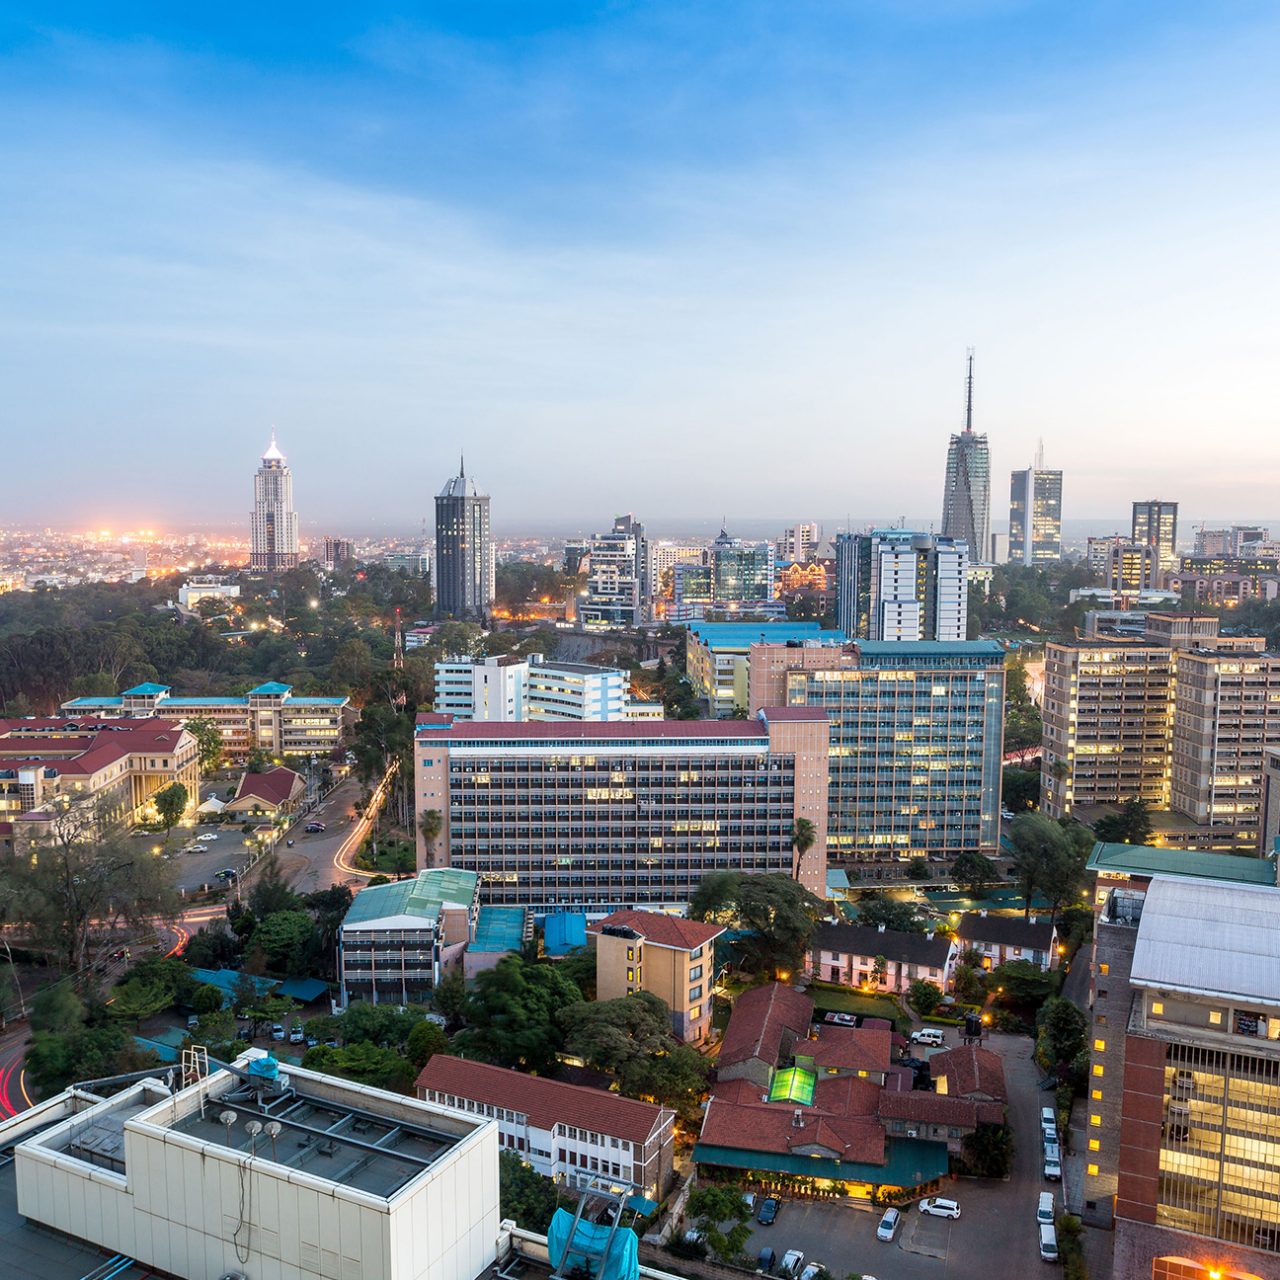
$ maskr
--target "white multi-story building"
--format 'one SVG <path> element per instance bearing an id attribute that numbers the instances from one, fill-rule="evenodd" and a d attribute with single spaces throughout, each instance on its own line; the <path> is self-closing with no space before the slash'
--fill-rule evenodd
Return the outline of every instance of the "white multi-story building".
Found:
<path id="1" fill-rule="evenodd" d="M 254 480 L 254 507 L 251 518 L 251 545 L 250 568 L 260 572 L 277 572 L 297 567 L 299 559 L 298 517 L 293 508 L 292 477 L 284 455 L 278 448 L 273 432 L 268 450 L 264 454 Z"/>
<path id="2" fill-rule="evenodd" d="M 208 599 L 220 601 L 228 601 L 236 599 L 240 596 L 240 588 L 238 584 L 228 582 L 224 577 L 212 576 L 194 576 L 188 579 L 184 585 L 178 589 L 177 600 L 180 608 L 193 611 L 201 601 Z"/>
<path id="3" fill-rule="evenodd" d="M 661 1201 L 672 1179 L 674 1144 L 674 1111 L 598 1089 L 566 1083 L 438 1053 L 427 1062 L 417 1081 L 418 1096 L 425 1101 L 494 1120 L 498 1124 L 500 1148 L 513 1151 L 543 1176 L 573 1187 L 604 1184 L 634 1189 L 647 1198 Z"/>
<path id="4" fill-rule="evenodd" d="M 461 720 L 508 722 L 561 720 L 582 721 L 616 721 L 662 717 L 660 705 L 632 702 L 628 674 L 618 669 L 548 660 L 534 653 L 525 659 L 509 655 L 479 659 L 448 659 L 436 663 L 435 709 Z"/>
<path id="5" fill-rule="evenodd" d="M 816 522 L 803 522 L 786 529 L 777 544 L 777 558 L 780 563 L 808 561 L 815 556 L 822 539 L 821 526 Z"/>
<path id="6" fill-rule="evenodd" d="M 674 592 L 674 572 L 677 565 L 684 563 L 699 563 L 706 548 L 702 545 L 664 541 L 648 542 L 648 580 L 653 597 L 669 599 Z"/>
<path id="7" fill-rule="evenodd" d="M 589 572 L 585 596 L 578 605 L 578 620 L 586 626 L 631 627 L 643 622 L 645 606 L 644 578 L 646 563 L 644 548 L 643 527 L 628 516 L 617 519 L 614 531 L 596 535 L 588 542 Z"/>

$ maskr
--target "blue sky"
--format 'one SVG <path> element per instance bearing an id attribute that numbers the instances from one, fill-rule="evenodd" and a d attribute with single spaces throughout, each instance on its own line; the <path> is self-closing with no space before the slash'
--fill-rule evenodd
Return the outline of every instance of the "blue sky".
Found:
<path id="1" fill-rule="evenodd" d="M 924 517 L 938 512 L 947 434 L 960 425 L 964 348 L 978 348 L 977 423 L 991 435 L 999 520 L 1009 469 L 1029 463 L 1038 436 L 1066 474 L 1066 514 L 1122 520 L 1133 497 L 1179 498 L 1186 518 L 1273 513 L 1278 405 L 1280 11 L 1265 3 L 1036 3 L 1000 0 L 547 4 L 350 6 L 11 6 L 0 19 L 0 408 L 9 474 L 2 519 L 89 523 L 231 521 L 248 510 L 250 473 L 274 423 L 293 465 L 302 521 L 338 530 L 417 521 L 465 444 L 471 471 L 493 495 L 497 524 L 597 523 L 626 508 L 652 520 L 701 515 Z"/>

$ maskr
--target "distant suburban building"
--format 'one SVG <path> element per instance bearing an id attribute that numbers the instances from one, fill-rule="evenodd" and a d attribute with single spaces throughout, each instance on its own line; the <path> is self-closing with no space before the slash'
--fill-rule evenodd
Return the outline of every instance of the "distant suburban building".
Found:
<path id="1" fill-rule="evenodd" d="M 825 885 L 828 749 L 828 721 L 821 709 L 768 708 L 746 721 L 532 722 L 483 723 L 436 713 L 418 714 L 414 746 L 416 810 L 436 809 L 444 816 L 444 829 L 432 852 L 437 863 L 478 873 L 486 902 L 605 913 L 620 907 L 683 909 L 704 875 L 714 870 L 793 871 L 791 834 L 797 818 L 811 820 L 817 838 L 797 868 L 800 881 L 820 895 Z M 419 833 L 419 863 L 427 859 L 427 846 Z"/>
<path id="2" fill-rule="evenodd" d="M 865 534 L 842 534 L 837 537 L 837 625 L 851 638 L 890 641 L 962 641 L 967 637 L 968 583 L 971 544 L 954 538 L 900 529 L 878 529 Z"/>
<path id="3" fill-rule="evenodd" d="M 945 991 L 950 985 L 957 951 L 954 942 L 944 933 L 919 933 L 891 930 L 881 926 L 846 924 L 821 924 L 814 930 L 806 960 L 806 971 L 816 980 L 856 988 L 871 988 L 903 993 L 917 980 L 932 982 Z M 879 960 L 884 962 L 882 975 L 876 975 Z"/>
<path id="4" fill-rule="evenodd" d="M 210 575 L 208 576 L 191 576 L 177 591 L 177 602 L 182 609 L 194 611 L 203 600 L 213 600 L 217 602 L 227 602 L 240 598 L 240 584 L 230 582 L 220 576 Z"/>
<path id="5" fill-rule="evenodd" d="M 968 358 L 965 425 L 962 432 L 951 436 L 947 456 L 941 533 L 944 537 L 963 543 L 977 556 L 985 555 L 990 545 L 990 457 L 986 434 L 974 433 L 972 421 L 973 359 L 971 352 Z"/>
<path id="6" fill-rule="evenodd" d="M 119 721 L 97 717 L 0 718 L 0 850 L 10 852 L 52 831 L 56 816 L 82 801 L 93 806 L 95 822 L 109 825 L 142 821 L 154 793 L 175 782 L 184 785 L 193 804 L 199 796 L 199 745 L 179 721 L 158 718 L 121 725 Z"/>
<path id="7" fill-rule="evenodd" d="M 825 710 L 830 720 L 828 852 L 832 862 L 861 865 L 865 876 L 874 865 L 925 857 L 953 859 L 966 850 L 991 853 L 998 847 L 1004 707 L 1004 649 L 995 641 L 948 643 L 854 641 L 843 647 L 752 645 L 749 658 L 750 707 L 766 704 Z"/>
<path id="8" fill-rule="evenodd" d="M 465 476 L 465 461 L 460 461 L 459 475 L 448 480 L 435 499 L 436 570 L 433 582 L 437 607 L 443 614 L 458 618 L 482 618 L 488 614 L 494 597 L 494 553 L 490 523 L 490 498 Z"/>
<path id="9" fill-rule="evenodd" d="M 1225 529 L 1207 529 L 1202 527 L 1196 531 L 1193 552 L 1194 557 L 1219 557 L 1228 558 L 1245 556 L 1252 544 L 1265 543 L 1271 539 L 1269 529 L 1259 526 L 1233 526 Z"/>
<path id="10" fill-rule="evenodd" d="M 995 915 L 984 911 L 963 914 L 956 931 L 960 951 L 977 950 L 982 958 L 982 968 L 989 970 L 1012 961 L 1027 961 L 1046 972 L 1056 966 L 1058 957 L 1058 937 L 1056 923 L 1033 914 L 1029 919 L 1013 915 Z"/>
<path id="11" fill-rule="evenodd" d="M 449 658 L 435 663 L 435 710 L 462 720 L 501 722 L 564 720 L 614 721 L 662 717 L 661 704 L 636 703 L 630 695 L 630 676 L 622 670 L 581 663 L 554 661 L 535 653 L 523 658 L 510 654 L 480 659 Z"/>
<path id="12" fill-rule="evenodd" d="M 174 719 L 210 719 L 220 728 L 225 753 L 234 760 L 242 760 L 256 749 L 271 755 L 327 755 L 341 743 L 345 712 L 351 700 L 346 696 L 295 696 L 290 685 L 269 681 L 250 690 L 247 695 L 184 696 L 171 694 L 169 686 L 153 683 L 140 684 L 116 696 L 75 698 L 63 703 L 60 710 L 71 716 L 142 718 L 157 716 Z"/>
<path id="13" fill-rule="evenodd" d="M 330 536 L 324 536 L 322 564 L 325 569 L 331 572 L 341 566 L 354 560 L 354 544 L 351 540 Z"/>
<path id="14" fill-rule="evenodd" d="M 240 778 L 235 796 L 223 806 L 223 812 L 248 818 L 259 815 L 273 818 L 293 813 L 306 796 L 306 783 L 303 777 L 289 768 L 277 766 L 258 773 L 244 773 Z"/>
<path id="15" fill-rule="evenodd" d="M 1010 502 L 1009 562 L 1030 565 L 1059 561 L 1062 555 L 1061 507 L 1062 501 L 1062 470 L 1044 470 L 1038 462 L 1036 467 L 1012 472 Z"/>
<path id="16" fill-rule="evenodd" d="M 842 631 L 823 631 L 817 621 L 803 622 L 693 622 L 686 629 L 686 671 L 696 696 L 707 700 L 711 717 L 729 716 L 737 709 L 745 710 L 749 705 L 748 657 L 751 645 L 765 643 L 780 645 L 842 645 L 847 639 Z"/>
<path id="17" fill-rule="evenodd" d="M 124 1274 L 214 1277 L 288 1277 L 292 1280 L 363 1276 L 385 1280 L 475 1280 L 493 1272 L 499 1235 L 498 1125 L 491 1120 L 292 1065 L 285 1076 L 275 1059 L 256 1049 L 206 1074 L 197 1068 L 169 1085 L 154 1077 L 127 1083 L 105 1099 L 91 1087 L 73 1087 L 0 1124 L 0 1140 L 13 1156 L 2 1194 L 8 1257 L 38 1259 L 36 1274 L 55 1276 Z M 93 1248 L 66 1261 L 69 1241 L 85 1241 Z"/>
<path id="18" fill-rule="evenodd" d="M 656 1202 L 664 1197 L 674 1178 L 674 1111 L 603 1090 L 567 1083 L 438 1053 L 429 1060 L 417 1079 L 417 1097 L 432 1104 L 492 1119 L 498 1125 L 500 1149 L 514 1152 L 541 1175 L 573 1189 L 591 1184 L 631 1189 Z"/>
<path id="19" fill-rule="evenodd" d="M 479 913 L 478 878 L 474 872 L 436 868 L 419 872 L 416 877 L 362 889 L 355 897 L 340 927 L 338 942 L 339 1003 L 344 1007 L 352 1001 L 398 1005 L 427 1003 L 447 964 L 460 961 L 464 950 L 474 935 Z"/>
<path id="20" fill-rule="evenodd" d="M 299 559 L 298 517 L 293 507 L 292 475 L 285 458 L 279 449 L 273 431 L 269 447 L 262 457 L 254 482 L 254 507 L 251 517 L 250 568 L 256 572 L 275 573 L 298 567 Z"/>
<path id="21" fill-rule="evenodd" d="M 1156 551 L 1159 571 L 1170 570 L 1178 567 L 1177 533 L 1178 503 L 1157 499 L 1133 502 L 1131 536 L 1134 543 L 1151 547 Z"/>
<path id="22" fill-rule="evenodd" d="M 732 619 L 733 615 L 750 615 L 769 618 L 786 616 L 785 604 L 775 598 L 775 550 L 772 543 L 749 543 L 731 536 L 724 529 L 698 563 L 684 562 L 675 564 L 673 600 L 666 617 L 673 622 L 688 622 L 704 618 Z"/>
<path id="23" fill-rule="evenodd" d="M 712 1004 L 711 991 L 715 974 L 714 940 L 724 932 L 723 926 L 695 921 L 671 914 L 621 909 L 588 926 L 596 956 L 596 999 L 609 1000 L 644 991 L 663 999 L 670 1011 L 673 1031 L 682 1041 L 701 1042 L 710 1028 Z"/>
<path id="24" fill-rule="evenodd" d="M 381 563 L 394 572 L 403 572 L 412 578 L 428 578 L 431 567 L 431 556 L 426 552 L 394 552 L 383 555 Z"/>

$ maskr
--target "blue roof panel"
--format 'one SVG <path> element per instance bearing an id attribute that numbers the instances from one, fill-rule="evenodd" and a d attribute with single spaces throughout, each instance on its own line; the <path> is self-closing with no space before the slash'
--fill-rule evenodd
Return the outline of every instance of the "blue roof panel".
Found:
<path id="1" fill-rule="evenodd" d="M 586 947 L 586 914 L 563 912 L 546 915 L 544 922 L 544 954 L 551 956 L 561 956 L 577 948 Z"/>

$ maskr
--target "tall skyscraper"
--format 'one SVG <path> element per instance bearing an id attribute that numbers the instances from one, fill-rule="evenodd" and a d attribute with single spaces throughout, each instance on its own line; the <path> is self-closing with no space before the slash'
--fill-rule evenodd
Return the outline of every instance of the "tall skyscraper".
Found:
<path id="1" fill-rule="evenodd" d="M 963 432 L 951 436 L 947 459 L 942 528 L 942 535 L 965 543 L 974 555 L 987 556 L 990 546 L 990 459 L 986 434 L 974 433 L 972 426 L 973 392 L 973 353 L 971 348 L 968 354 L 965 424 Z"/>
<path id="2" fill-rule="evenodd" d="M 1156 550 L 1159 568 L 1163 571 L 1179 568 L 1176 548 L 1178 503 L 1155 499 L 1132 503 L 1132 542 L 1153 546 Z"/>
<path id="3" fill-rule="evenodd" d="M 1061 520 L 1062 471 L 1043 469 L 1043 451 L 1038 449 L 1035 467 L 1012 472 L 1010 494 L 1009 562 L 1027 565 L 1058 561 L 1062 554 Z"/>
<path id="4" fill-rule="evenodd" d="M 298 519 L 293 507 L 292 476 L 284 455 L 279 449 L 273 431 L 268 449 L 264 454 L 254 480 L 254 508 L 251 518 L 251 547 L 250 568 L 256 571 L 272 573 L 297 567 L 299 560 Z"/>
<path id="5" fill-rule="evenodd" d="M 461 458 L 459 474 L 447 482 L 436 498 L 436 575 L 434 584 L 437 605 L 441 612 L 459 618 L 484 616 L 493 602 L 493 552 L 490 528 L 490 498 L 465 476 L 465 461 Z"/>
<path id="6" fill-rule="evenodd" d="M 865 534 L 842 534 L 837 536 L 837 627 L 851 638 L 892 641 L 961 641 L 966 639 L 969 549 L 963 542 L 922 532 L 882 528 Z"/>

